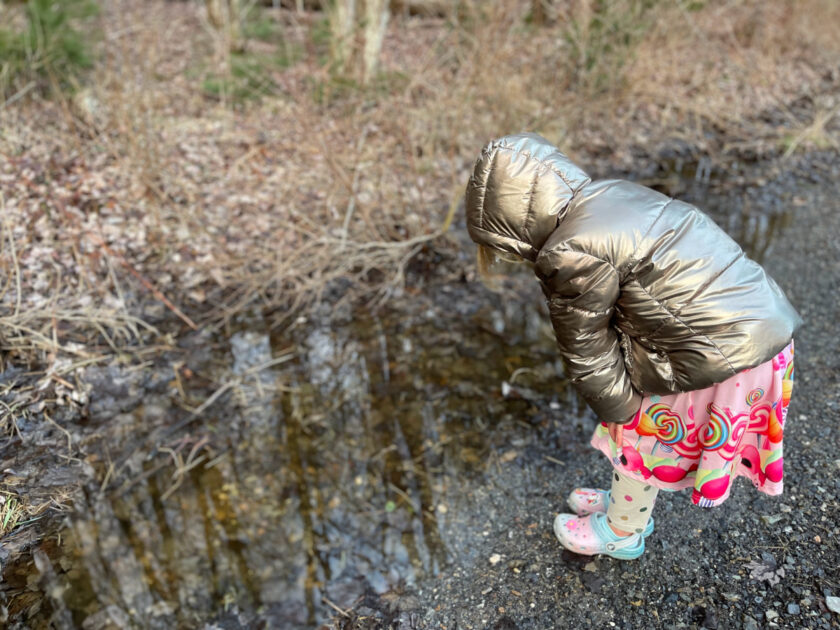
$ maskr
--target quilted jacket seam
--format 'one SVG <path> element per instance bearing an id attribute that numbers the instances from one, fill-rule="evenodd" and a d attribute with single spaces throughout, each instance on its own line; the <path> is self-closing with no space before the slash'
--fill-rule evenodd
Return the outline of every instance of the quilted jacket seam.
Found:
<path id="1" fill-rule="evenodd" d="M 732 375 L 737 373 L 729 360 L 716 343 L 707 335 L 696 330 L 682 319 L 674 312 L 658 299 L 649 292 L 642 284 L 637 282 L 639 288 L 664 311 L 693 335 L 700 338 L 704 339 L 713 346 L 720 356 L 726 363 Z M 644 335 L 646 337 L 650 337 L 654 335 L 665 326 L 668 322 L 663 322 L 653 331 Z M 672 363 L 666 352 L 665 354 L 670 365 Z"/>
<path id="2" fill-rule="evenodd" d="M 559 303 L 557 304 L 563 308 L 580 312 L 593 315 L 597 315 L 599 316 L 608 314 L 615 309 L 613 307 L 603 310 L 595 310 L 573 305 L 571 304 Z M 550 298 L 550 302 L 555 300 L 559 300 L 564 298 Z"/>
<path id="3" fill-rule="evenodd" d="M 528 192 L 528 202 L 525 219 L 523 225 L 523 230 L 530 240 L 530 226 L 533 220 L 533 215 L 534 209 L 533 205 L 534 201 L 534 192 L 538 183 L 540 175 L 539 169 L 537 170 L 529 187 Z"/>
<path id="4" fill-rule="evenodd" d="M 584 180 L 578 188 L 573 187 L 565 175 L 551 166 L 550 164 L 534 156 L 530 151 L 523 149 L 517 149 L 513 146 L 499 143 L 496 148 L 498 153 L 498 149 L 503 149 L 525 155 L 526 157 L 535 161 L 539 164 L 559 177 L 573 194 L 592 181 L 588 175 L 580 169 L 578 169 L 584 176 Z"/>
<path id="5" fill-rule="evenodd" d="M 487 168 L 487 175 L 481 187 L 481 202 L 479 208 L 478 225 L 481 229 L 485 229 L 484 225 L 485 207 L 488 182 L 498 154 L 498 150 L 495 150 L 490 158 L 490 162 Z"/>
<path id="6" fill-rule="evenodd" d="M 632 266 L 640 260 L 637 256 L 640 249 L 655 225 L 662 216 L 670 204 L 676 200 L 673 198 L 668 198 L 654 219 L 649 225 L 640 239 L 636 249 L 632 252 L 627 261 L 623 266 L 626 267 L 626 271 L 624 275 L 619 275 L 620 281 L 623 284 Z"/>
<path id="7" fill-rule="evenodd" d="M 739 260 L 745 256 L 745 252 L 741 251 L 721 269 L 709 279 L 688 298 L 687 303 L 690 303 L 698 297 L 733 265 Z"/>

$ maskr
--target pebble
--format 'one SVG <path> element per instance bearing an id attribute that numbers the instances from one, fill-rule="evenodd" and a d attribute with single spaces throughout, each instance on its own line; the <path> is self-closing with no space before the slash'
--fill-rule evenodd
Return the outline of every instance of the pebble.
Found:
<path id="1" fill-rule="evenodd" d="M 501 561 L 501 557 L 498 553 L 494 553 L 489 557 L 489 561 L 491 565 L 495 565 L 499 563 Z"/>
<path id="2" fill-rule="evenodd" d="M 749 616 L 745 615 L 743 621 L 743 626 L 744 630 L 759 630 L 759 627 L 755 619 Z"/>
<path id="3" fill-rule="evenodd" d="M 826 596 L 825 600 L 826 602 L 826 606 L 833 612 L 840 614 L 840 597 L 834 596 Z"/>
<path id="4" fill-rule="evenodd" d="M 799 605 L 791 602 L 787 606 L 787 610 L 788 614 L 792 615 L 796 615 L 800 614 L 801 610 Z"/>
<path id="5" fill-rule="evenodd" d="M 773 621 L 779 617 L 779 614 L 774 610 L 770 609 L 765 612 L 765 615 L 768 621 Z"/>

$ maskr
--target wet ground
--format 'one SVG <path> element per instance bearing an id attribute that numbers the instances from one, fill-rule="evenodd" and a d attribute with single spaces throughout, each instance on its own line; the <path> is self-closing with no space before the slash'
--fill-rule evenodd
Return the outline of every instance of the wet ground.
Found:
<path id="1" fill-rule="evenodd" d="M 687 494 L 664 495 L 657 504 L 657 528 L 641 561 L 593 560 L 559 552 L 550 523 L 568 491 L 578 485 L 606 484 L 609 464 L 586 445 L 596 421 L 564 380 L 536 283 L 525 274 L 513 275 L 500 295 L 476 283 L 428 278 L 376 313 L 326 307 L 278 336 L 257 316 L 221 334 L 193 334 L 176 347 L 84 370 L 89 399 L 81 413 L 68 409 L 52 419 L 73 429 L 73 450 L 56 454 L 54 426 L 22 425 L 28 452 L 3 455 L 4 474 L 47 489 L 68 488 L 68 510 L 19 528 L 3 540 L 1 596 L 6 623 L 13 628 L 353 628 L 427 628 L 704 627 L 708 628 L 839 627 L 840 616 L 826 607 L 840 592 L 838 437 L 840 398 L 836 295 L 840 285 L 840 175 L 837 156 L 813 155 L 782 166 L 766 165 L 719 173 L 678 158 L 645 174 L 645 182 L 700 204 L 776 277 L 807 321 L 797 340 L 797 382 L 786 439 L 786 495 L 765 498 L 744 481 L 723 507 L 705 511 L 691 505 Z"/>

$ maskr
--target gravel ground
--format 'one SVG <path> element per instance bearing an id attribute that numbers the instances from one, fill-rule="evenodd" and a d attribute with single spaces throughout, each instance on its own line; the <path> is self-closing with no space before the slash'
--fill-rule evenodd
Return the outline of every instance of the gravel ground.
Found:
<path id="1" fill-rule="evenodd" d="M 689 493 L 661 493 L 655 511 L 656 529 L 641 560 L 625 562 L 603 557 L 594 559 L 563 552 L 551 531 L 553 516 L 563 508 L 564 497 L 574 486 L 607 485 L 610 471 L 607 460 L 587 446 L 592 419 L 579 419 L 571 436 L 537 429 L 517 432 L 520 455 L 499 474 L 473 481 L 468 508 L 463 503 L 442 533 L 456 553 L 451 564 L 438 575 L 420 581 L 415 588 L 383 597 L 368 596 L 348 617 L 337 617 L 334 624 L 343 628 L 418 628 L 520 630 L 550 628 L 840 628 L 840 611 L 830 611 L 840 595 L 840 553 L 838 520 L 840 387 L 837 331 L 840 258 L 840 169 L 836 155 L 810 155 L 793 164 L 771 169 L 755 183 L 714 203 L 738 203 L 743 208 L 774 208 L 789 217 L 764 254 L 762 262 L 806 319 L 796 338 L 796 384 L 786 432 L 786 490 L 782 497 L 768 497 L 755 491 L 749 481 L 739 479 L 729 500 L 719 508 L 705 510 L 691 505 Z"/>

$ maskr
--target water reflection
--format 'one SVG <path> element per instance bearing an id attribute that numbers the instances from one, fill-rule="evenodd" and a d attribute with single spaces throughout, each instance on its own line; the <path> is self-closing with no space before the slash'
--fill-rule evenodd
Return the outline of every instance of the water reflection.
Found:
<path id="1" fill-rule="evenodd" d="M 503 302 L 463 285 L 452 285 L 378 315 L 325 312 L 283 336 L 271 336 L 258 321 L 232 336 L 229 353 L 194 365 L 186 359 L 198 382 L 222 382 L 238 375 L 244 379 L 224 402 L 208 409 L 206 422 L 195 423 L 131 473 L 132 485 L 111 484 L 112 491 L 89 486 L 59 538 L 48 538 L 37 551 L 35 571 L 28 556 L 3 571 L 12 598 L 11 619 L 27 619 L 28 627 L 110 627 L 192 628 L 209 619 L 235 619 L 245 627 L 259 619 L 269 627 L 314 627 L 367 594 L 396 590 L 441 571 L 454 556 L 463 555 L 452 516 L 469 507 L 471 479 L 500 473 L 490 464 L 510 448 L 493 426 L 503 418 L 525 418 L 534 411 L 529 395 L 560 406 L 563 394 L 550 332 L 537 296 Z M 291 347 L 295 349 L 295 363 L 254 371 Z M 208 391 L 188 391 L 190 398 L 201 401 Z M 173 409 L 163 411 L 176 420 L 184 414 Z"/>

